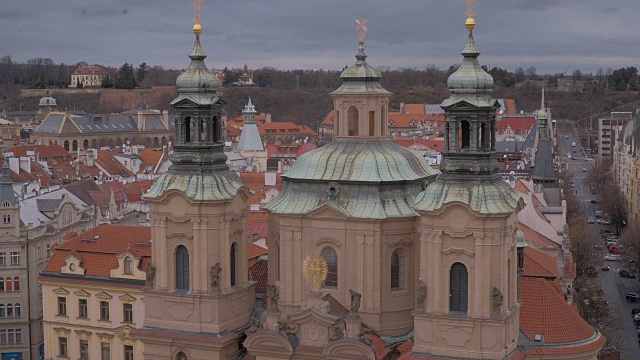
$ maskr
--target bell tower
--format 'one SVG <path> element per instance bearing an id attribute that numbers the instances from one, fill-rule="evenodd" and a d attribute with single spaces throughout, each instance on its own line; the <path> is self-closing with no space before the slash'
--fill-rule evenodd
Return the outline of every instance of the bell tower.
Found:
<path id="1" fill-rule="evenodd" d="M 219 81 L 203 62 L 206 57 L 200 43 L 202 27 L 198 21 L 194 27 L 195 44 L 190 54 L 191 65 L 177 80 L 178 96 L 171 104 L 175 112 L 175 143 L 171 169 L 160 177 L 145 196 L 151 207 L 153 264 L 146 265 L 147 283 L 144 327 L 135 333 L 144 341 L 144 359 L 175 359 L 188 360 L 237 357 L 243 336 L 239 330 L 248 324 L 255 302 L 254 283 L 248 281 L 247 262 L 247 200 L 251 193 L 236 173 L 229 170 L 223 150 L 220 119 L 224 102 L 218 93 Z M 194 0 L 197 21 L 202 0 Z"/>
<path id="2" fill-rule="evenodd" d="M 517 214 L 522 206 L 522 201 L 508 184 L 499 177 L 495 149 L 495 115 L 499 105 L 490 95 L 494 83 L 492 77 L 483 70 L 478 61 L 479 52 L 474 42 L 473 31 L 476 25 L 471 6 L 474 0 L 469 0 L 469 11 L 466 26 L 469 32 L 467 43 L 462 53 L 464 60 L 459 69 L 448 78 L 448 86 L 452 95 L 441 104 L 445 112 L 445 147 L 441 167 L 442 175 L 420 195 L 413 208 L 420 214 L 419 275 L 418 286 L 423 289 L 414 311 L 415 352 L 454 359 L 507 359 L 516 350 L 519 331 L 519 306 L 517 296 Z"/>
<path id="3" fill-rule="evenodd" d="M 359 44 L 356 56 L 357 62 L 352 66 L 344 70 L 341 75 L 343 82 L 340 88 L 331 93 L 333 100 L 336 119 L 335 126 L 335 138 L 350 139 L 385 138 L 388 134 L 388 104 L 392 93 L 383 88 L 380 83 L 382 76 L 381 72 L 367 63 L 364 44 L 367 19 L 356 20 L 359 33 Z"/>

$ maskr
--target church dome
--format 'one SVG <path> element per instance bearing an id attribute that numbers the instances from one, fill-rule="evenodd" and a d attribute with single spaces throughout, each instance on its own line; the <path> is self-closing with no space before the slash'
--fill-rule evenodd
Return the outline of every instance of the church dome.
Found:
<path id="1" fill-rule="evenodd" d="M 351 182 L 388 182 L 411 181 L 434 176 L 438 173 L 431 168 L 420 154 L 397 144 L 390 140 L 377 141 L 365 140 L 336 140 L 320 148 L 305 154 L 298 159 L 290 170 L 284 174 L 282 178 L 293 179 L 322 181 Z"/>
<path id="2" fill-rule="evenodd" d="M 367 56 L 364 51 L 364 43 L 360 42 L 358 49 L 358 53 L 356 55 L 357 62 L 343 71 L 340 76 L 344 83 L 336 90 L 331 94 L 378 94 L 389 95 L 392 94 L 382 87 L 379 81 L 382 77 L 381 71 L 369 65 L 366 61 Z"/>
<path id="3" fill-rule="evenodd" d="M 45 97 L 41 98 L 39 102 L 39 106 L 41 107 L 48 106 L 57 106 L 56 99 L 52 97 L 49 95 L 49 91 L 47 89 Z"/>
<path id="4" fill-rule="evenodd" d="M 217 76 L 208 69 L 204 61 L 207 56 L 201 46 L 200 41 L 200 35 L 202 28 L 194 28 L 194 32 L 196 35 L 196 41 L 194 47 L 189 55 L 191 63 L 188 69 L 180 75 L 178 77 L 176 81 L 177 88 L 180 93 L 191 93 L 216 92 L 221 84 Z"/>
<path id="5" fill-rule="evenodd" d="M 485 93 L 491 91 L 494 85 L 494 81 L 491 75 L 486 72 L 481 66 L 478 61 L 479 52 L 475 44 L 472 32 L 470 30 L 468 41 L 462 53 L 464 59 L 462 65 L 447 79 L 447 85 L 451 92 L 459 94 L 466 94 Z"/>

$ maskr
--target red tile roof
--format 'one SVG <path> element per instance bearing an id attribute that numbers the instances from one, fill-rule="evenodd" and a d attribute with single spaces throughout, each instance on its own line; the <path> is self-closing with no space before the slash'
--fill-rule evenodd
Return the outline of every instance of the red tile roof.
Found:
<path id="1" fill-rule="evenodd" d="M 245 116 L 241 115 L 227 121 L 227 125 L 228 127 L 232 126 L 241 128 L 244 126 Z M 257 114 L 256 117 L 256 122 L 259 126 L 260 125 L 266 122 L 267 119 L 265 115 Z"/>
<path id="2" fill-rule="evenodd" d="M 281 189 L 283 182 L 280 174 L 276 174 L 276 182 L 275 186 L 265 186 L 265 173 L 251 172 L 241 172 L 240 176 L 244 185 L 248 187 L 254 194 L 248 199 L 247 204 L 248 206 L 258 204 L 262 201 L 262 194 L 272 188 Z"/>
<path id="3" fill-rule="evenodd" d="M 82 66 L 75 69 L 72 75 L 106 75 L 107 71 L 103 68 L 98 66 Z"/>
<path id="4" fill-rule="evenodd" d="M 246 244 L 248 245 L 247 250 L 247 255 L 248 259 L 254 259 L 259 257 L 263 255 L 267 255 L 268 254 L 268 250 L 267 249 L 249 242 Z"/>
<path id="5" fill-rule="evenodd" d="M 36 182 L 40 180 L 42 186 L 50 186 L 53 181 L 49 175 L 45 171 L 43 166 L 38 163 L 31 161 L 31 173 L 27 173 L 21 169 L 19 174 L 16 173 L 10 170 L 10 174 L 12 182 L 17 183 L 25 183 Z"/>
<path id="6" fill-rule="evenodd" d="M 558 278 L 558 271 L 556 259 L 533 248 L 529 247 L 525 247 L 524 252 L 524 276 L 529 277 L 534 277 L 554 279 Z"/>
<path id="7" fill-rule="evenodd" d="M 306 135 L 315 136 L 318 134 L 313 130 L 305 125 L 298 125 L 291 122 L 274 122 L 270 123 L 266 123 L 259 125 L 258 130 L 261 135 Z"/>
<path id="8" fill-rule="evenodd" d="M 268 235 L 268 223 L 265 221 L 261 221 L 259 222 L 248 222 L 248 237 L 252 237 L 253 234 L 257 234 L 258 238 L 266 238 Z"/>
<path id="9" fill-rule="evenodd" d="M 143 270 L 151 257 L 151 247 L 149 242 L 151 238 L 151 227 L 112 225 L 100 225 L 75 237 L 68 241 L 53 248 L 53 255 L 46 267 L 45 272 L 59 273 L 61 268 L 66 265 L 66 257 L 72 253 L 81 260 L 82 264 L 86 271 L 84 275 L 110 277 L 110 271 L 118 267 L 117 256 L 124 252 L 129 252 L 134 256 L 142 259 Z M 100 237 L 94 241 L 90 240 Z"/>
<path id="10" fill-rule="evenodd" d="M 145 173 L 146 167 L 149 166 L 153 166 L 155 171 L 161 160 L 164 152 L 161 150 L 155 150 L 152 148 L 146 148 L 139 151 L 138 154 L 142 160 L 142 164 L 140 165 L 140 169 L 139 173 Z"/>
<path id="11" fill-rule="evenodd" d="M 249 281 L 256 281 L 256 285 L 255 290 L 256 293 L 266 293 L 266 285 L 268 282 L 268 260 L 261 259 L 254 262 L 249 268 Z"/>
<path id="12" fill-rule="evenodd" d="M 558 281 L 539 278 L 521 277 L 521 298 L 522 306 L 520 310 L 520 329 L 529 340 L 533 341 L 536 334 L 543 334 L 545 344 L 553 344 L 570 343 L 587 340 L 593 337 L 595 332 L 594 328 L 584 321 L 577 312 L 566 301 L 563 295 L 556 286 L 552 285 Z"/>
<path id="13" fill-rule="evenodd" d="M 426 139 L 406 140 L 402 139 L 393 140 L 394 142 L 404 147 L 408 148 L 413 149 L 414 145 L 420 146 L 421 145 L 427 146 L 432 149 L 436 151 L 440 152 L 444 151 L 444 144 L 445 144 L 444 140 Z"/>
<path id="14" fill-rule="evenodd" d="M 407 114 L 417 114 L 424 115 L 425 113 L 425 105 L 423 104 L 404 104 L 404 113 Z"/>
<path id="15" fill-rule="evenodd" d="M 527 242 L 531 242 L 538 248 L 551 247 L 556 248 L 560 248 L 561 246 L 552 240 L 539 233 L 525 225 L 520 222 L 519 227 L 520 231 L 522 231 Z"/>
<path id="16" fill-rule="evenodd" d="M 318 146 L 314 143 L 309 142 L 301 144 L 292 144 L 276 145 L 272 143 L 267 143 L 266 150 L 267 148 L 267 156 L 270 158 L 276 155 L 293 155 L 297 158 L 310 151 L 315 150 Z"/>
<path id="17" fill-rule="evenodd" d="M 417 129 L 419 125 L 426 125 L 429 121 L 433 127 L 434 123 L 440 126 L 442 126 L 445 118 L 444 114 L 436 115 L 432 115 L 402 114 L 395 112 L 391 112 L 388 114 L 389 128 L 412 128 Z M 392 125 L 392 121 L 394 125 Z"/>
<path id="18" fill-rule="evenodd" d="M 134 176 L 134 174 L 118 161 L 114 157 L 110 151 L 106 150 L 98 150 L 98 156 L 95 162 L 102 167 L 108 174 L 112 176 L 116 175 L 129 176 Z"/>
<path id="19" fill-rule="evenodd" d="M 496 126 L 499 134 L 503 134 L 507 129 L 508 127 L 513 130 L 515 134 L 519 134 L 523 135 L 528 134 L 531 129 L 536 123 L 536 118 L 532 116 L 503 116 L 501 120 L 496 122 Z"/>
<path id="20" fill-rule="evenodd" d="M 324 125 L 333 125 L 335 121 L 335 110 L 332 110 L 325 118 L 322 123 Z"/>
<path id="21" fill-rule="evenodd" d="M 27 151 L 31 151 L 36 150 L 40 159 L 51 159 L 58 158 L 62 159 L 64 157 L 68 159 L 71 157 L 71 154 L 67 151 L 60 145 L 24 145 L 20 146 L 17 146 L 7 149 L 6 152 L 13 152 L 15 157 L 27 156 Z"/>

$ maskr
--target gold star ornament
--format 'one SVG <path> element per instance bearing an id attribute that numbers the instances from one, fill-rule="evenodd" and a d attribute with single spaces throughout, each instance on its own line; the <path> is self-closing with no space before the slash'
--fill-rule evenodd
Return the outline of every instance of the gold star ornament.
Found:
<path id="1" fill-rule="evenodd" d="M 356 22 L 356 29 L 359 33 L 358 38 L 360 43 L 363 43 L 366 37 L 364 33 L 368 31 L 368 28 L 365 26 L 368 21 L 368 20 L 361 17 L 360 18 L 355 20 Z"/>
<path id="2" fill-rule="evenodd" d="M 312 291 L 318 292 L 326 279 L 328 272 L 328 268 L 327 264 L 325 260 L 321 255 L 313 254 L 314 255 L 309 255 L 304 259 L 303 266 L 303 274 L 307 282 L 311 284 Z"/>

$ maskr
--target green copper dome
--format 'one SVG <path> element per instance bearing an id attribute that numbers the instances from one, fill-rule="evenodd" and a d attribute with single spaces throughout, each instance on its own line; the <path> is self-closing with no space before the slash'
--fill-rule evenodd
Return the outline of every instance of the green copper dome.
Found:
<path id="1" fill-rule="evenodd" d="M 377 141 L 367 140 L 335 140 L 320 148 L 302 155 L 294 164 L 292 168 L 281 177 L 288 179 L 315 180 L 323 181 L 372 182 L 378 183 L 385 182 L 412 181 L 437 175 L 437 172 L 430 167 L 419 153 L 401 146 L 390 140 Z"/>
<path id="2" fill-rule="evenodd" d="M 353 65 L 343 71 L 340 77 L 343 81 L 343 84 L 338 89 L 331 93 L 332 95 L 339 94 L 377 94 L 390 95 L 391 93 L 384 89 L 380 83 L 382 76 L 381 72 L 375 68 L 369 65 L 366 61 L 367 56 L 364 51 L 364 42 L 359 43 L 358 52 L 356 55 L 357 62 Z"/>
<path id="3" fill-rule="evenodd" d="M 467 43 L 462 53 L 464 59 L 462 65 L 448 79 L 447 84 L 451 92 L 455 94 L 468 94 L 485 93 L 490 92 L 494 85 L 494 80 L 481 66 L 478 61 L 479 52 L 475 44 L 472 31 L 470 31 Z"/>
<path id="4" fill-rule="evenodd" d="M 183 94 L 194 93 L 206 93 L 217 92 L 217 91 L 221 84 L 217 76 L 208 69 L 204 61 L 207 57 L 202 48 L 200 42 L 200 36 L 196 34 L 196 41 L 193 49 L 189 55 L 191 62 L 189 68 L 178 77 L 176 83 L 179 92 Z"/>
<path id="5" fill-rule="evenodd" d="M 50 106 L 57 106 L 56 99 L 52 97 L 49 95 L 49 91 L 47 89 L 45 96 L 46 97 L 41 98 L 39 102 L 39 106 L 41 107 Z"/>

